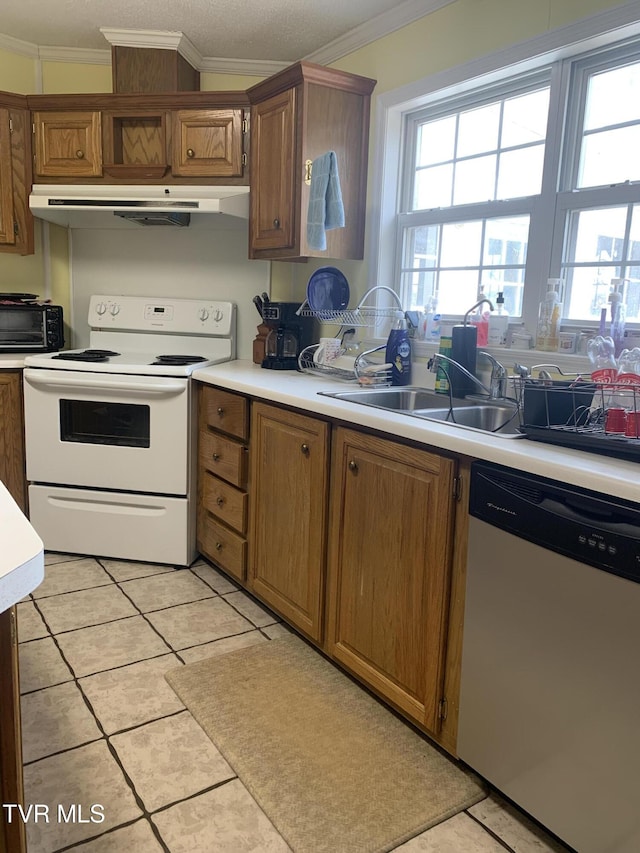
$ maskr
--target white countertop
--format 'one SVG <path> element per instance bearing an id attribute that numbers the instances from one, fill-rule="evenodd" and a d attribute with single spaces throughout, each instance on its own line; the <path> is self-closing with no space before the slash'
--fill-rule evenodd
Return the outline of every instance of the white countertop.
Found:
<path id="1" fill-rule="evenodd" d="M 357 386 L 329 380 L 310 374 L 293 371 L 277 371 L 264 369 L 248 361 L 238 360 L 193 371 L 196 380 L 340 421 L 356 426 L 363 426 L 457 454 L 485 460 L 624 499 L 640 502 L 640 467 L 638 463 L 571 449 L 562 448 L 526 439 L 508 439 L 455 426 L 441 424 L 319 395 L 319 391 L 355 390 Z"/>
<path id="2" fill-rule="evenodd" d="M 24 366 L 24 361 L 27 354 L 0 354 L 0 369 L 22 369 Z"/>
<path id="3" fill-rule="evenodd" d="M 16 603 L 40 584 L 44 577 L 44 544 L 17 505 L 4 485 L 0 482 L 0 612 L 4 611 Z"/>

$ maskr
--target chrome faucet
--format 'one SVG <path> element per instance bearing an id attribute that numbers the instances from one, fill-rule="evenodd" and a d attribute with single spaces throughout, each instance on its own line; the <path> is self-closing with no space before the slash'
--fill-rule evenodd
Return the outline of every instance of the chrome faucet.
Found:
<path id="1" fill-rule="evenodd" d="M 455 360 L 441 353 L 435 353 L 429 363 L 430 368 L 434 373 L 438 361 L 444 361 L 458 369 L 461 373 L 474 382 L 481 390 L 486 395 L 491 399 L 506 398 L 507 382 L 507 372 L 503 365 L 498 362 L 491 354 L 480 350 L 477 354 L 487 357 L 491 363 L 492 369 L 489 387 L 485 386 L 478 378 Z"/>
<path id="2" fill-rule="evenodd" d="M 483 356 L 489 360 L 491 364 L 491 373 L 489 387 L 489 395 L 490 399 L 503 398 L 507 396 L 507 389 L 508 381 L 507 372 L 504 366 L 493 357 L 490 353 L 483 351 L 479 351 L 477 355 Z"/>

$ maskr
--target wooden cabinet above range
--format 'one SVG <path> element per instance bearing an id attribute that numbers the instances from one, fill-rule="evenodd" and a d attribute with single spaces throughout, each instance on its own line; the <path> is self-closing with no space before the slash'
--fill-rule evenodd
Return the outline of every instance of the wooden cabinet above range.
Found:
<path id="1" fill-rule="evenodd" d="M 248 97 L 242 92 L 181 92 L 168 94 L 150 94 L 28 96 L 32 112 L 34 183 L 173 184 L 249 184 L 246 151 L 248 147 Z"/>

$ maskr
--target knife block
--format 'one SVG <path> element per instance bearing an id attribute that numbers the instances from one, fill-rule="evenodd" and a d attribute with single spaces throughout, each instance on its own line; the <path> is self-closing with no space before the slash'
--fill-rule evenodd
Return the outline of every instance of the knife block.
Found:
<path id="1" fill-rule="evenodd" d="M 261 323 L 257 328 L 257 334 L 253 342 L 253 363 L 258 364 L 262 364 L 266 354 L 266 339 L 271 327 Z"/>

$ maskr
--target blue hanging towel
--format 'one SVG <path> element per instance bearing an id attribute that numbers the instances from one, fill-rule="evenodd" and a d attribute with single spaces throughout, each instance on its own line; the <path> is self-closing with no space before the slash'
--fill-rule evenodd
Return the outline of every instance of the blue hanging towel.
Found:
<path id="1" fill-rule="evenodd" d="M 307 241 L 311 249 L 324 251 L 327 247 L 326 240 L 326 231 L 345 226 L 344 210 L 337 163 L 337 157 L 335 151 L 330 151 L 313 160 L 311 171 L 311 182 L 307 221 Z"/>

